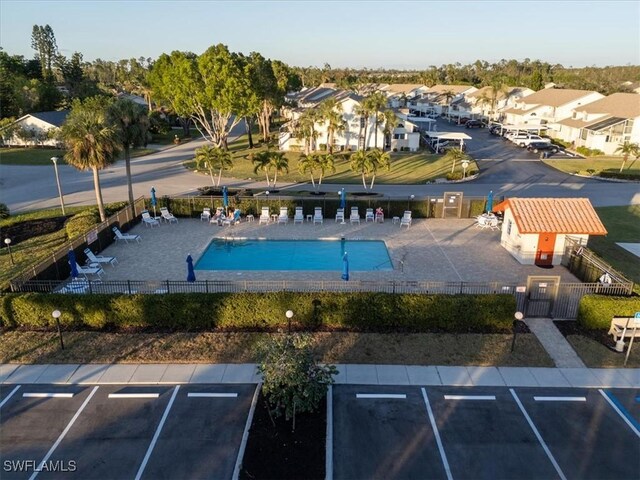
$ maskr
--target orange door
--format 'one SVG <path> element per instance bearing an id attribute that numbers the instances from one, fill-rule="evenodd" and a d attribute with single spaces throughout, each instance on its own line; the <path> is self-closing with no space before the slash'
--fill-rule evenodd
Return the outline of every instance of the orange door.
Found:
<path id="1" fill-rule="evenodd" d="M 535 264 L 541 266 L 551 266 L 553 261 L 553 254 L 556 238 L 556 233 L 540 233 L 538 241 L 536 255 Z"/>

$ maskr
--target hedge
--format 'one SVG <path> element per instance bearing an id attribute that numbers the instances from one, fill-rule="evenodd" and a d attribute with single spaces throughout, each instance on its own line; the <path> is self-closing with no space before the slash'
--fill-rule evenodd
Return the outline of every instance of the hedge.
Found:
<path id="1" fill-rule="evenodd" d="M 501 332 L 510 331 L 516 306 L 514 297 L 510 295 L 434 295 L 367 293 L 310 293 L 275 292 L 271 293 L 168 294 L 164 295 L 103 295 L 9 294 L 2 297 L 0 303 L 0 325 L 10 328 L 43 329 L 55 328 L 51 313 L 55 308 L 62 312 L 60 320 L 64 327 L 72 329 L 105 329 L 126 330 L 133 329 L 190 330 L 266 330 L 287 327 L 287 322 L 284 313 L 290 309 L 294 311 L 293 324 L 297 329 L 312 329 L 322 327 L 330 329 L 349 329 L 365 331 L 397 330 L 419 332 L 425 331 L 468 332 Z"/>
<path id="2" fill-rule="evenodd" d="M 640 312 L 640 296 L 624 297 L 620 297 L 596 295 L 588 295 L 582 297 L 579 305 L 577 322 L 584 328 L 589 329 L 609 329 L 613 316 L 628 316 L 633 317 L 636 312 Z"/>

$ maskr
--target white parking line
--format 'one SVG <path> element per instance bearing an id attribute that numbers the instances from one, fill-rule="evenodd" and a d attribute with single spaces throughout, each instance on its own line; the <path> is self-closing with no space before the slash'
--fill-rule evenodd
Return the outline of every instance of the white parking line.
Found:
<path id="1" fill-rule="evenodd" d="M 545 452 L 555 469 L 558 474 L 562 480 L 567 480 L 566 477 L 549 449 L 544 440 L 531 419 L 521 402 L 514 390 L 511 387 L 510 391 L 513 397 L 524 416 L 534 433 Z"/>
<path id="2" fill-rule="evenodd" d="M 196 393 L 189 393 L 188 392 L 187 397 L 196 398 L 236 398 L 238 397 L 238 393 L 200 393 L 194 392 Z"/>
<path id="3" fill-rule="evenodd" d="M 356 394 L 356 398 L 359 399 L 406 399 L 406 394 Z"/>
<path id="4" fill-rule="evenodd" d="M 23 393 L 23 398 L 71 398 L 75 395 L 72 393 L 46 393 L 32 392 L 27 393 Z"/>
<path id="5" fill-rule="evenodd" d="M 177 385 L 174 389 L 174 391 L 170 399 L 162 417 L 150 444 L 143 460 L 136 475 L 135 480 L 139 480 L 143 473 L 147 463 L 158 439 L 161 431 L 178 392 L 180 385 Z"/>
<path id="6" fill-rule="evenodd" d="M 17 385 L 5 398 L 0 404 L 0 408 L 5 405 L 8 401 L 16 392 L 21 386 L 22 385 Z"/>
<path id="7" fill-rule="evenodd" d="M 554 396 L 534 396 L 534 401 L 558 401 L 563 402 L 561 401 L 578 402 L 586 402 L 586 397 L 576 397 Z"/>
<path id="8" fill-rule="evenodd" d="M 126 399 L 133 398 L 157 398 L 159 397 L 159 393 L 112 393 L 108 395 L 108 398 L 128 398 Z"/>
<path id="9" fill-rule="evenodd" d="M 475 395 L 444 395 L 444 399 L 447 400 L 479 400 L 483 401 L 490 400 L 496 400 L 496 397 L 492 395 L 483 396 Z"/>
<path id="10" fill-rule="evenodd" d="M 258 383 L 256 387 L 247 419 L 243 433 L 240 446 L 236 460 L 232 477 L 232 480 L 238 480 L 243 459 L 249 434 L 249 432 L 254 414 L 259 394 L 261 390 L 262 383 Z"/>
<path id="11" fill-rule="evenodd" d="M 425 388 L 423 387 L 421 390 L 428 414 L 429 418 L 434 434 L 445 470 L 446 475 L 448 480 L 453 480 L 449 464 L 443 446 L 437 426 L 435 422 L 435 418 L 432 411 Z"/>
<path id="12" fill-rule="evenodd" d="M 87 397 L 69 423 L 60 435 L 54 444 L 47 453 L 36 469 L 32 475 L 29 480 L 34 480 L 38 474 L 42 469 L 43 466 L 48 460 L 64 438 L 75 422 L 79 416 L 96 392 L 100 386 L 95 386 L 91 392 Z"/>

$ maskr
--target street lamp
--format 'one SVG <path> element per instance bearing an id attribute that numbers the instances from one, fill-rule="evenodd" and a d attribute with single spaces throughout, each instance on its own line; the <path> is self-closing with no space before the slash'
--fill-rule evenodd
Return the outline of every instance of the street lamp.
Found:
<path id="1" fill-rule="evenodd" d="M 52 313 L 52 317 L 55 319 L 59 336 L 62 351 L 63 349 L 64 351 L 64 346 L 59 319 L 62 313 L 58 310 L 54 310 Z"/>
<path id="2" fill-rule="evenodd" d="M 58 157 L 53 156 L 51 159 L 52 163 L 53 162 L 55 173 L 59 197 L 61 205 L 62 215 L 66 215 L 65 212 L 64 200 L 60 182 L 57 165 Z"/>
<path id="3" fill-rule="evenodd" d="M 470 163 L 466 160 L 464 160 L 461 165 L 462 165 L 463 171 L 463 179 L 466 178 L 466 169 L 468 168 L 469 164 Z"/>
<path id="4" fill-rule="evenodd" d="M 411 209 L 410 206 L 411 201 L 416 197 L 414 195 L 410 195 L 408 198 L 407 210 L 410 210 Z"/>
<path id="5" fill-rule="evenodd" d="M 8 249 L 10 257 L 11 263 L 12 265 L 16 265 L 15 264 L 12 254 L 10 245 L 11 243 L 11 239 L 9 238 L 5 238 L 4 242 L 6 245 Z"/>
<path id="6" fill-rule="evenodd" d="M 513 322 L 513 338 L 511 348 L 511 352 L 513 352 L 515 348 L 517 332 L 519 323 L 524 317 L 523 313 L 519 311 L 517 311 L 514 315 L 515 319 Z"/>
<path id="7" fill-rule="evenodd" d="M 291 331 L 291 320 L 294 315 L 294 312 L 291 310 L 287 310 L 285 314 L 287 319 L 288 319 L 288 332 L 290 335 Z"/>

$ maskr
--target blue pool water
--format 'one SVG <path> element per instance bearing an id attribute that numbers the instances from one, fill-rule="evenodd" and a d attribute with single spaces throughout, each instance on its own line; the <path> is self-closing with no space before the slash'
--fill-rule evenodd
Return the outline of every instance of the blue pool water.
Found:
<path id="1" fill-rule="evenodd" d="M 196 270 L 268 270 L 281 271 L 291 270 L 340 271 L 343 267 L 343 253 L 348 251 L 349 269 L 355 271 L 392 270 L 392 264 L 384 241 L 336 240 L 230 240 L 214 239 L 194 265 Z"/>

